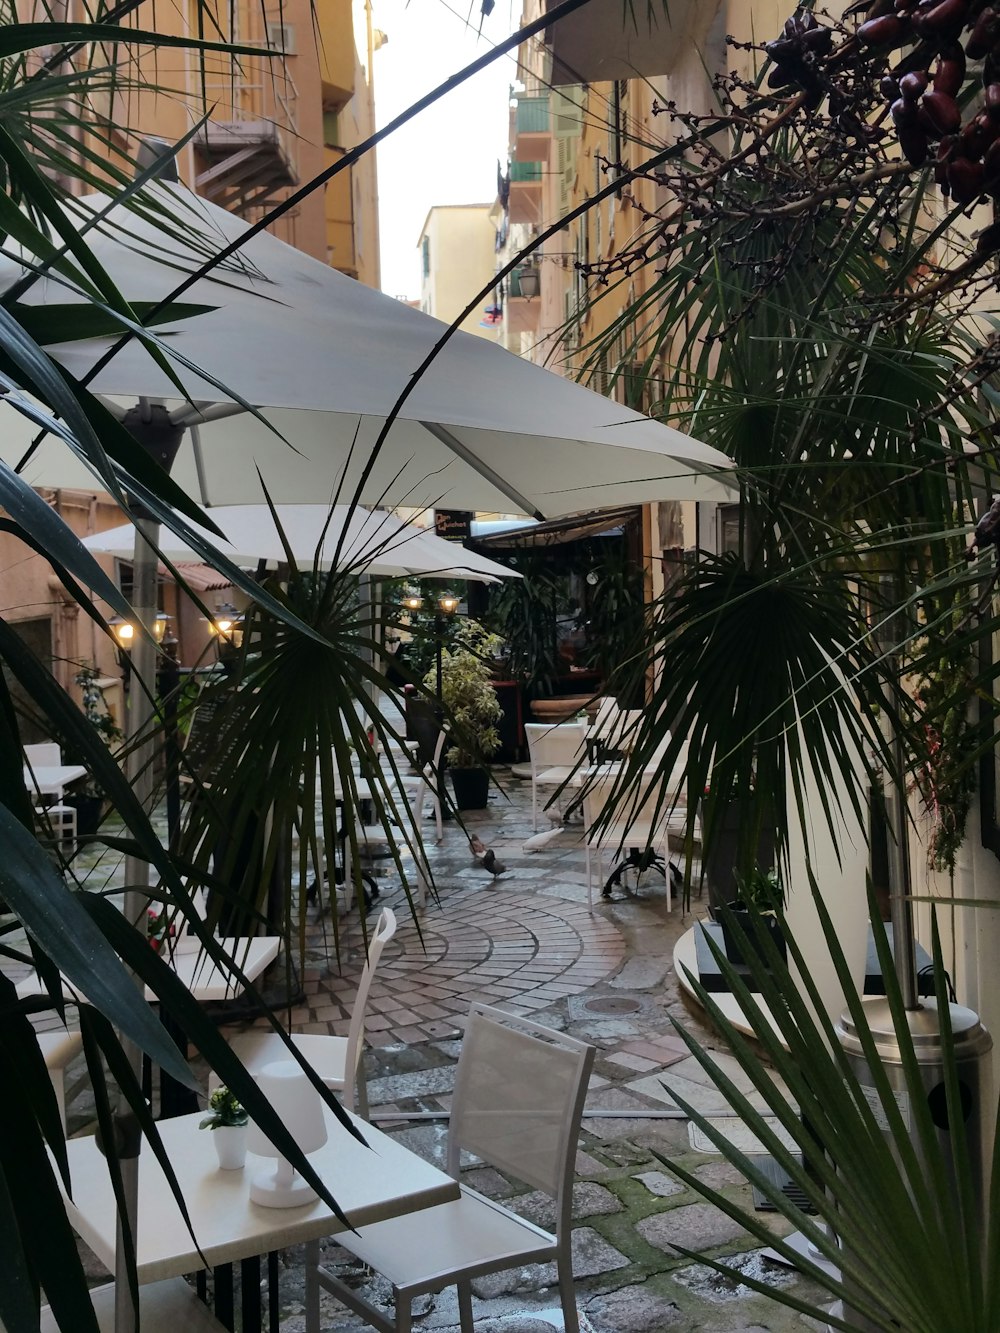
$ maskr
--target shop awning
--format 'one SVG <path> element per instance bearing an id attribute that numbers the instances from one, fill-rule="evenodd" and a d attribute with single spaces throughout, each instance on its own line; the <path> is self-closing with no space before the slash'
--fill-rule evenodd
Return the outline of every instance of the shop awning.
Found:
<path id="1" fill-rule="evenodd" d="M 503 549 L 553 546 L 585 538 L 618 533 L 628 522 L 639 519 L 641 511 L 636 505 L 575 515 L 533 524 L 474 539 L 473 546 L 492 550 Z"/>

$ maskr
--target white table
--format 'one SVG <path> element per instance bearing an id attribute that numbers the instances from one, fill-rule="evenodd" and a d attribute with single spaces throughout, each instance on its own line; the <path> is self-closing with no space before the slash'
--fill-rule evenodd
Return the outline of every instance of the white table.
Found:
<path id="1" fill-rule="evenodd" d="M 29 791 L 44 796 L 61 797 L 64 787 L 87 775 L 87 769 L 80 765 L 37 766 L 30 769 L 26 764 L 23 768 L 24 782 Z"/>
<path id="2" fill-rule="evenodd" d="M 257 1170 L 273 1169 L 273 1163 L 249 1153 L 243 1170 L 219 1170 L 211 1130 L 199 1130 L 200 1113 L 161 1122 L 158 1127 L 191 1216 L 192 1226 L 204 1259 L 203 1263 L 155 1156 L 144 1144 L 139 1163 L 137 1247 L 138 1280 L 142 1284 L 232 1262 L 339 1232 L 344 1229 L 328 1206 L 319 1199 L 296 1208 L 266 1208 L 249 1201 L 249 1187 Z M 459 1187 L 451 1177 L 356 1117 L 352 1117 L 370 1147 L 359 1144 L 327 1109 L 328 1143 L 309 1158 L 352 1223 L 358 1227 L 459 1198 Z M 110 1271 L 115 1272 L 116 1206 L 107 1164 L 92 1136 L 66 1142 L 74 1198 L 64 1202 L 71 1225 Z"/>
<path id="3" fill-rule="evenodd" d="M 233 999 L 243 991 L 243 985 L 201 950 L 187 953 L 163 950 L 160 956 L 169 963 L 195 999 L 201 1002 Z M 251 983 L 277 958 L 281 937 L 261 936 L 250 938 L 223 938 L 217 942 Z M 21 981 L 16 987 L 19 998 L 28 998 L 46 993 L 38 973 L 32 973 Z M 80 1002 L 87 1002 L 85 996 L 64 980 L 64 990 L 67 998 Z M 155 1001 L 157 997 L 147 986 L 144 993 L 147 1001 Z"/>
<path id="4" fill-rule="evenodd" d="M 161 951 L 164 961 L 171 963 L 176 974 L 198 1002 L 233 1000 L 244 991 L 243 984 L 201 950 L 187 953 Z M 281 942 L 280 937 L 261 936 L 250 938 L 223 938 L 218 943 L 234 961 L 249 982 L 255 981 L 277 956 Z M 160 1077 L 160 1116 L 170 1117 L 192 1110 L 198 1105 L 195 1093 L 163 1071 Z M 37 973 L 31 973 L 16 986 L 19 999 L 47 994 Z M 186 1033 L 162 1010 L 163 1026 L 182 1051 L 186 1045 Z M 63 987 L 66 998 L 78 1003 L 87 1003 L 87 997 L 73 987 L 63 978 Z M 147 985 L 143 993 L 148 1003 L 156 1000 L 156 994 Z"/>

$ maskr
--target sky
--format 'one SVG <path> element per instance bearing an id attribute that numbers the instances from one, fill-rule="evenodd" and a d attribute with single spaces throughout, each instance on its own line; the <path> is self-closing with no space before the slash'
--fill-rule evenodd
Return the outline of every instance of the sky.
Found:
<path id="1" fill-rule="evenodd" d="M 379 205 L 383 291 L 394 296 L 418 297 L 420 277 L 417 241 L 428 210 L 437 204 L 492 203 L 496 195 L 496 166 L 498 157 L 506 162 L 509 89 L 516 73 L 513 57 L 503 56 L 383 141 L 378 147 Z M 389 41 L 374 54 L 376 119 L 380 129 L 427 92 L 514 32 L 521 12 L 521 0 L 498 0 L 478 37 L 480 0 L 372 0 L 373 25 L 385 32 Z"/>

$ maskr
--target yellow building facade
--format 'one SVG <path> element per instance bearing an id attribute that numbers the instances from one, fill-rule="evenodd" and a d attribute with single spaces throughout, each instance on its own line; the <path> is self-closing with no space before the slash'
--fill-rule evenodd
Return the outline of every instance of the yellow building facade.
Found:
<path id="1" fill-rule="evenodd" d="M 495 269 L 495 231 L 491 221 L 491 205 L 484 204 L 438 205 L 429 210 L 418 240 L 421 269 L 420 309 L 424 312 L 450 325 L 461 313 L 474 294 L 489 284 Z M 489 322 L 484 310 L 492 301 L 487 297 L 460 325 L 461 330 L 496 341 L 497 326 Z"/>

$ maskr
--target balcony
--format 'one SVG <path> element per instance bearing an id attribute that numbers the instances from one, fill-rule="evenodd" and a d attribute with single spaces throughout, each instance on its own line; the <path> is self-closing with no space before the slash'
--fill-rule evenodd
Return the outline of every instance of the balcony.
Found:
<path id="1" fill-rule="evenodd" d="M 548 162 L 552 137 L 548 96 L 518 98 L 511 110 L 510 140 L 515 161 L 524 163 L 539 162 Z"/>
<path id="2" fill-rule="evenodd" d="M 339 110 L 349 102 L 355 90 L 355 69 L 356 53 L 351 0 L 317 0 L 312 7 L 314 38 L 319 54 L 323 104 L 326 108 Z"/>
<path id="3" fill-rule="evenodd" d="M 209 166 L 195 178 L 198 193 L 227 210 L 242 213 L 269 203 L 279 191 L 297 183 L 297 178 L 281 132 L 273 122 L 265 120 L 208 121 L 197 143 Z"/>
<path id="4" fill-rule="evenodd" d="M 536 333 L 539 327 L 541 303 L 539 289 L 539 270 L 534 264 L 524 264 L 513 269 L 507 278 L 507 296 L 505 311 L 508 330 L 513 333 L 527 332 Z M 523 274 L 529 275 L 521 283 Z"/>
<path id="5" fill-rule="evenodd" d="M 557 85 L 599 82 L 669 74 L 680 53 L 693 47 L 702 48 L 719 8 L 719 0 L 669 0 L 669 6 L 659 4 L 622 6 L 621 0 L 594 0 L 556 23 L 545 36 L 553 56 L 552 83 Z M 551 12 L 559 0 L 546 0 L 546 10 Z"/>
<path id="6" fill-rule="evenodd" d="M 540 223 L 542 218 L 542 200 L 543 166 L 541 162 L 515 162 L 510 163 L 509 174 L 509 193 L 508 214 L 511 223 Z"/>

